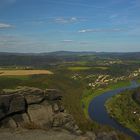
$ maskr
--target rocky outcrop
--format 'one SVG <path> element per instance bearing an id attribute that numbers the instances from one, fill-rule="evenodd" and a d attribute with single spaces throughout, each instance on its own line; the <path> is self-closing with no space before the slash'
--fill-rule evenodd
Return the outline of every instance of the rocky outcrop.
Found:
<path id="1" fill-rule="evenodd" d="M 20 87 L 15 90 L 3 90 L 3 91 L 0 95 L 0 127 L 13 128 L 19 127 L 32 128 L 39 128 L 48 129 L 52 128 L 59 127 L 66 129 L 74 133 L 80 134 L 81 132 L 75 122 L 72 116 L 65 111 L 63 106 L 61 102 L 62 98 L 60 91 L 53 89 L 46 90 L 42 90 L 37 88 L 25 87 Z"/>
<path id="2" fill-rule="evenodd" d="M 22 131 L 10 132 L 8 130 L 6 131 L 0 131 L 0 140 L 92 140 L 88 138 L 89 137 L 75 135 L 69 132 L 64 130 L 58 131 L 54 131 L 50 130 L 48 131 L 33 129 L 35 130 L 25 131 L 27 130 Z"/>
<path id="3" fill-rule="evenodd" d="M 96 139 L 97 140 L 119 140 L 119 139 L 116 132 L 111 132 L 107 133 L 105 132 L 101 132 L 103 133 L 98 133 Z"/>
<path id="4" fill-rule="evenodd" d="M 2 120 L 6 118 L 8 116 L 13 115 L 11 114 L 16 114 L 26 112 L 26 102 L 23 95 L 17 94 L 9 95 L 5 94 L 7 95 L 1 95 L 0 98 L 0 120 Z"/>
<path id="5" fill-rule="evenodd" d="M 29 87 L 18 87 L 17 89 L 13 90 L 5 90 L 1 91 L 0 96 L 0 139 L 11 140 L 11 138 L 14 140 L 22 139 L 31 140 L 35 138 L 35 137 L 39 140 L 47 140 L 45 139 L 51 140 L 49 139 L 56 140 L 91 140 L 118 140 L 117 136 L 115 132 L 105 133 L 100 133 L 96 135 L 92 132 L 87 132 L 87 133 L 83 135 L 72 116 L 66 112 L 66 111 L 62 105 L 62 101 L 61 101 L 63 98 L 60 91 L 53 89 L 42 90 L 37 88 Z M 18 133 L 17 135 L 16 131 L 12 132 L 6 131 L 4 131 L 4 133 L 2 128 L 13 130 L 22 130 L 20 129 L 24 130 L 19 132 Z M 26 129 L 30 129 L 30 131 L 25 132 Z M 46 130 L 48 131 L 43 131 Z"/>

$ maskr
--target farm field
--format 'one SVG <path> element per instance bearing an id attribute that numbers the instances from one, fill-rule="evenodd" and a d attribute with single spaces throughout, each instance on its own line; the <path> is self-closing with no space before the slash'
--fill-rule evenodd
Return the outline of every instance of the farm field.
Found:
<path id="1" fill-rule="evenodd" d="M 68 67 L 68 70 L 74 71 L 78 71 L 87 70 L 91 68 L 92 67 L 82 66 L 77 67 L 79 66 L 76 66 L 72 67 Z"/>
<path id="2" fill-rule="evenodd" d="M 20 76 L 25 75 L 33 75 L 46 74 L 52 74 L 52 72 L 47 70 L 0 70 L 0 76 L 15 76 L 22 75 Z"/>

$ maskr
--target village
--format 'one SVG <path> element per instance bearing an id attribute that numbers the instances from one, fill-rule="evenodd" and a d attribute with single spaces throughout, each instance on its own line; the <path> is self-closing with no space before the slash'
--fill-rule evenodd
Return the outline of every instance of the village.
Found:
<path id="1" fill-rule="evenodd" d="M 101 87 L 104 87 L 110 84 L 119 82 L 120 81 L 130 80 L 135 79 L 139 76 L 140 76 L 140 67 L 139 69 L 134 71 L 127 76 L 113 77 L 109 75 L 105 74 L 100 75 L 96 76 L 98 75 L 92 75 L 92 74 L 85 76 L 87 77 L 82 77 L 80 74 L 76 73 L 71 77 L 71 78 L 75 80 L 86 79 L 90 79 L 91 82 L 90 83 L 89 81 L 87 86 L 93 89 Z"/>

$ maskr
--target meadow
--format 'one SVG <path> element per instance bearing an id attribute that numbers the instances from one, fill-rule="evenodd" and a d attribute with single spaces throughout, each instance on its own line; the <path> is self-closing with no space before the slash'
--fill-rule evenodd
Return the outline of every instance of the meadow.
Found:
<path id="1" fill-rule="evenodd" d="M 72 67 L 68 67 L 68 70 L 74 71 L 78 71 L 87 70 L 91 68 L 92 67 L 81 66 L 77 67 L 79 66 L 72 66 L 74 67 L 70 66 Z"/>

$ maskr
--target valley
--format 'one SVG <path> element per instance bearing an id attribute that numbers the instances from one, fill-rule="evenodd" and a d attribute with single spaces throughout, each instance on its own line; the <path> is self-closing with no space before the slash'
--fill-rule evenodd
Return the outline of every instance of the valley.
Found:
<path id="1" fill-rule="evenodd" d="M 62 92 L 63 100 L 62 104 L 66 109 L 74 118 L 77 124 L 82 132 L 92 131 L 97 134 L 105 132 L 110 132 L 116 130 L 109 124 L 105 125 L 101 124 L 90 118 L 88 110 L 89 105 L 93 99 L 102 94 L 108 91 L 117 89 L 123 87 L 130 86 L 132 80 L 139 81 L 140 77 L 140 58 L 135 58 L 135 54 L 126 54 L 121 55 L 117 54 L 106 54 L 95 53 L 87 54 L 86 52 L 81 54 L 80 53 L 74 54 L 69 52 L 68 54 L 64 52 L 63 53 L 55 52 L 57 53 L 40 54 L 36 55 L 28 54 L 25 58 L 25 54 L 8 54 L 0 56 L 0 70 L 1 72 L 5 71 L 8 74 L 0 75 L 0 90 L 2 91 L 5 89 L 15 89 L 20 86 L 21 87 L 27 86 L 28 87 L 34 87 L 42 89 L 57 89 Z M 116 131 L 117 135 L 120 140 L 126 140 L 131 139 L 127 134 Z M 1 61 L 6 60 L 12 56 L 13 59 L 8 59 L 11 61 Z"/>

